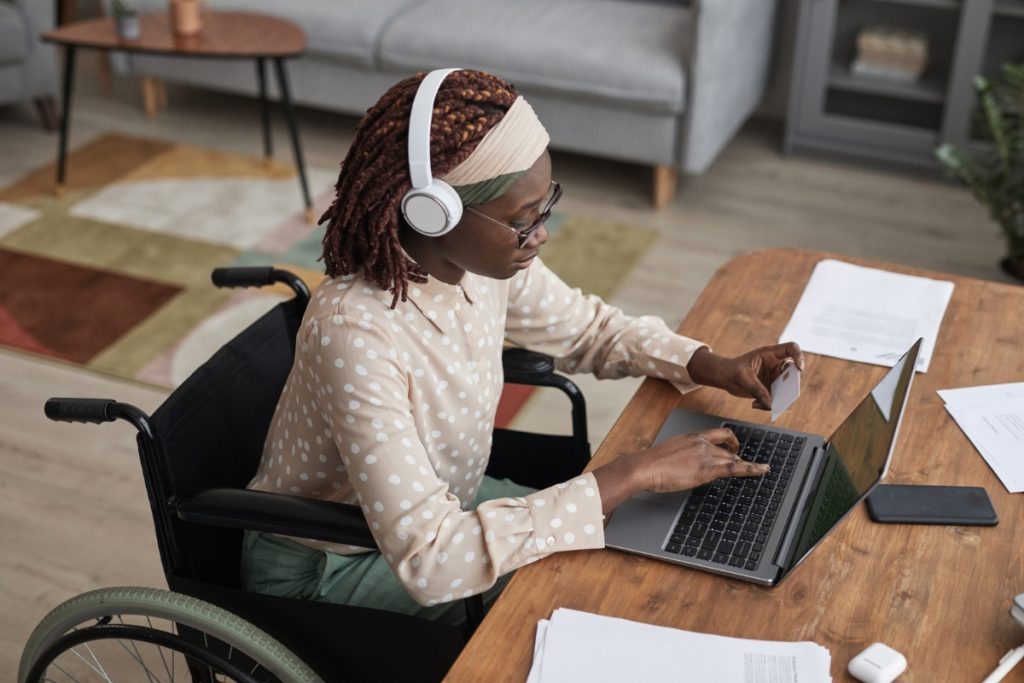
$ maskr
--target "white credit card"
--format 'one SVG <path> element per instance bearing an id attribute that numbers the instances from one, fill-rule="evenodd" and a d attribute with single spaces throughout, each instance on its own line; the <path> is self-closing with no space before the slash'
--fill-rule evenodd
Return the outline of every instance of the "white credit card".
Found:
<path id="1" fill-rule="evenodd" d="M 784 366 L 782 373 L 773 381 L 770 389 L 771 393 L 771 421 L 773 422 L 800 396 L 800 386 L 801 372 L 794 363 Z"/>

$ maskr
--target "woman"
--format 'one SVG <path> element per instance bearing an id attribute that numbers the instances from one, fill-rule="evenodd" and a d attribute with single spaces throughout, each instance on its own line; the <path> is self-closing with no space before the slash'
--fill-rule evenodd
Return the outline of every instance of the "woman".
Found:
<path id="1" fill-rule="evenodd" d="M 393 86 L 363 118 L 340 172 L 333 204 L 321 220 L 327 222 L 323 256 L 328 277 L 317 289 L 301 324 L 294 363 L 267 437 L 261 465 L 250 488 L 361 505 L 381 551 L 248 533 L 243 554 L 243 581 L 250 590 L 387 609 L 456 622 L 465 616 L 458 598 L 486 591 L 496 595 L 502 575 L 554 552 L 603 547 L 603 519 L 635 492 L 685 490 L 724 476 L 757 476 L 768 469 L 739 459 L 735 436 L 724 428 L 683 436 L 618 458 L 570 481 L 539 492 L 485 476 L 495 412 L 502 386 L 501 353 L 504 340 L 551 355 L 564 372 L 593 372 L 599 379 L 642 374 L 663 377 L 685 392 L 701 385 L 717 386 L 766 408 L 771 399 L 765 386 L 785 361 L 804 362 L 795 343 L 761 348 L 735 358 L 720 357 L 698 342 L 674 334 L 656 317 L 634 317 L 565 285 L 537 257 L 548 237 L 544 224 L 562 191 L 552 179 L 547 134 L 528 104 L 504 81 L 485 73 L 465 70 L 439 76 L 432 117 L 422 112 L 423 144 L 429 136 L 429 171 L 455 189 L 455 217 L 447 232 L 423 227 L 406 197 L 410 190 L 409 131 L 411 107 L 423 76 L 411 77 Z"/>

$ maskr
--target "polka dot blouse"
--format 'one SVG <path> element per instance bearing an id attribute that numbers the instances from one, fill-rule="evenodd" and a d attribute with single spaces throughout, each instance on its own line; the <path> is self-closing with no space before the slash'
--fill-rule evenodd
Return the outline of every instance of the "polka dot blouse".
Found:
<path id="1" fill-rule="evenodd" d="M 620 310 L 568 286 L 538 260 L 530 268 L 503 282 L 469 274 L 456 286 L 436 280 L 410 286 L 409 300 L 390 310 L 392 295 L 353 275 L 324 280 L 313 295 L 299 332 L 294 363 L 275 412 L 252 489 L 359 504 L 391 569 L 416 601 L 427 606 L 483 592 L 501 575 L 554 552 L 603 547 L 603 518 L 596 480 L 590 473 L 527 496 L 486 501 L 474 511 L 466 510 L 478 491 L 488 461 L 495 413 L 503 382 L 501 355 L 504 340 L 555 357 L 559 371 L 591 372 L 600 378 L 645 375 L 665 377 L 684 391 L 693 387 L 684 367 L 700 343 L 671 333 L 659 318 L 626 316 Z M 295 539 L 308 545 L 340 554 L 368 552 L 362 548 Z"/>

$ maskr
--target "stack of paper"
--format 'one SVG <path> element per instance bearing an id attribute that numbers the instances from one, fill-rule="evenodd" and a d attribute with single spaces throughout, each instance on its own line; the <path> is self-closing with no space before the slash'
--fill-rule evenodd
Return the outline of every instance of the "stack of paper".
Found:
<path id="1" fill-rule="evenodd" d="M 828 649 L 811 642 L 780 642 L 749 640 L 701 634 L 567 609 L 556 609 L 551 619 L 538 621 L 533 665 L 526 683 L 618 682 L 622 681 L 712 683 L 830 683 L 831 658 Z"/>
<path id="2" fill-rule="evenodd" d="M 790 320 L 779 341 L 795 341 L 806 351 L 844 359 L 892 367 L 920 336 L 924 339 L 916 369 L 919 373 L 927 371 L 943 316 L 954 288 L 951 282 L 894 273 L 828 259 L 818 262 Z"/>
<path id="3" fill-rule="evenodd" d="M 943 390 L 937 392 L 944 401 L 947 410 L 985 459 L 992 469 L 1011 493 L 1024 492 L 1024 382 Z"/>

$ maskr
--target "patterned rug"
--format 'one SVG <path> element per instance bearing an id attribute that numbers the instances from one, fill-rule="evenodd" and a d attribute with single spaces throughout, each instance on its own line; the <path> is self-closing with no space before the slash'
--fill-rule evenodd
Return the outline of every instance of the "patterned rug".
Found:
<path id="1" fill-rule="evenodd" d="M 53 194 L 54 165 L 39 169 L 0 191 L 0 345 L 84 366 L 92 370 L 166 387 L 176 386 L 223 343 L 287 294 L 288 290 L 217 290 L 208 280 L 213 267 L 228 265 L 274 265 L 298 273 L 313 289 L 323 276 L 318 257 L 323 230 L 305 222 L 298 183 L 292 166 L 167 142 L 107 134 L 69 154 L 67 191 L 61 199 Z M 657 238 L 657 231 L 556 214 L 549 223 L 551 238 L 544 251 L 545 261 L 569 283 L 606 297 L 611 295 Z M 317 216 L 329 205 L 337 169 L 309 168 L 308 176 Z M 513 415 L 523 401 L 511 395 L 502 410 Z"/>

